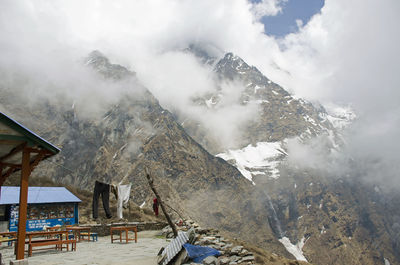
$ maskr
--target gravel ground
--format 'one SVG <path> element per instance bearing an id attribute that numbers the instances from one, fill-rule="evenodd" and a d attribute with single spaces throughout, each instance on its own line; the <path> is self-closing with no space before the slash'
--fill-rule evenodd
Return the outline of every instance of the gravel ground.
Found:
<path id="1" fill-rule="evenodd" d="M 29 265 L 45 265 L 68 264 L 89 264 L 93 265 L 120 264 L 151 265 L 156 265 L 156 256 L 160 248 L 168 244 L 165 239 L 157 238 L 156 235 L 160 231 L 144 231 L 138 233 L 138 242 L 121 243 L 117 242 L 111 243 L 110 236 L 103 237 L 99 237 L 97 242 L 83 242 L 77 243 L 77 251 L 60 251 L 52 250 L 34 251 L 32 257 L 28 258 Z M 10 260 L 14 260 L 15 258 L 12 247 L 6 247 L 4 243 L 0 247 L 0 251 L 3 256 L 3 262 L 8 265 Z"/>

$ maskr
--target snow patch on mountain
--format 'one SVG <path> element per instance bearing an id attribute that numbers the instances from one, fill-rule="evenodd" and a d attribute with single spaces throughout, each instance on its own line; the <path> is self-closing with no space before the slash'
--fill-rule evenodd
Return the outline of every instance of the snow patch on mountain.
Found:
<path id="1" fill-rule="evenodd" d="M 226 152 L 215 155 L 233 164 L 242 174 L 245 177 L 255 185 L 253 178 L 254 175 L 265 175 L 269 172 L 269 177 L 276 179 L 279 178 L 279 172 L 278 167 L 281 161 L 280 157 L 287 154 L 282 147 L 282 142 L 259 142 L 254 146 L 250 144 L 244 148 L 235 150 L 229 150 Z"/>
<path id="2" fill-rule="evenodd" d="M 353 109 L 349 106 L 345 107 L 331 104 L 327 104 L 325 107 L 327 111 L 327 113 L 325 117 L 321 117 L 321 118 L 325 118 L 329 120 L 334 127 L 336 129 L 341 130 L 345 128 L 351 124 L 353 120 L 357 118 L 357 117 Z"/>
<path id="3" fill-rule="evenodd" d="M 290 239 L 286 237 L 282 237 L 282 238 L 278 240 L 283 244 L 287 251 L 293 255 L 296 259 L 302 261 L 306 261 L 307 263 L 307 260 L 304 255 L 302 249 L 305 243 L 305 239 L 304 237 L 296 244 L 295 245 L 291 243 Z"/>

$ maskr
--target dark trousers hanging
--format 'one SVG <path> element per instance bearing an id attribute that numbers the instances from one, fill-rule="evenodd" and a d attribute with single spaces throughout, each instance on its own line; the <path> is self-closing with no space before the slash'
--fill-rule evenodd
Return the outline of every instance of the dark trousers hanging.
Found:
<path id="1" fill-rule="evenodd" d="M 93 196 L 93 206 L 92 204 L 93 212 L 93 217 L 94 219 L 98 218 L 98 203 L 99 197 L 101 194 L 102 198 L 103 205 L 106 215 L 107 219 L 112 217 L 109 206 L 110 185 L 96 181 L 95 184 Z"/>

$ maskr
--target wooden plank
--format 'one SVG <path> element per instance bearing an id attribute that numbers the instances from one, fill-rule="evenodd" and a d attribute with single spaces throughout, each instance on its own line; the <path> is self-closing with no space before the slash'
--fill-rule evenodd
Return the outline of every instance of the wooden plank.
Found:
<path id="1" fill-rule="evenodd" d="M 28 185 L 29 177 L 31 172 L 30 161 L 30 152 L 25 148 L 23 149 L 22 166 L 21 174 L 20 189 L 19 214 L 18 219 L 17 241 L 16 256 L 16 260 L 20 260 L 24 259 L 25 238 L 26 234 L 27 209 L 28 189 Z"/>

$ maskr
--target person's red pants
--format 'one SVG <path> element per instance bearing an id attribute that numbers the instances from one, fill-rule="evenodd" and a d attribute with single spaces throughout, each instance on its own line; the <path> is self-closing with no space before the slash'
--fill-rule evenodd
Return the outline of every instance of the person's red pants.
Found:
<path id="1" fill-rule="evenodd" d="M 155 207 L 154 212 L 155 212 L 155 216 L 158 216 L 159 212 L 159 211 L 158 207 Z"/>

